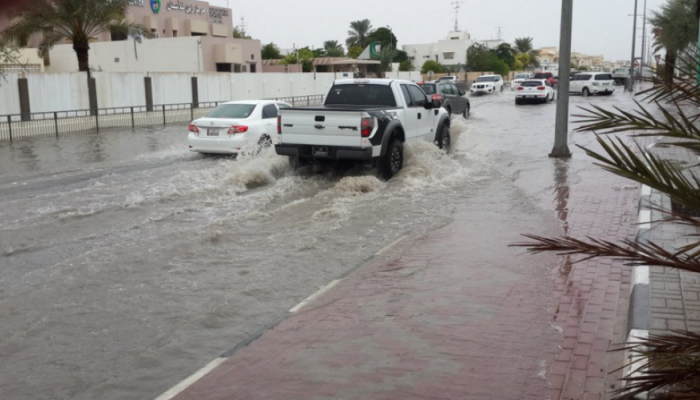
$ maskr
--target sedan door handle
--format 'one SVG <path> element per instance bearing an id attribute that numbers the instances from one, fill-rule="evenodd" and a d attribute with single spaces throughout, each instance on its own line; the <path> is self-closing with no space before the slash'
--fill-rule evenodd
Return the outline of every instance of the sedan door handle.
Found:
<path id="1" fill-rule="evenodd" d="M 420 119 L 422 118 L 422 114 L 420 113 L 419 112 L 417 118 Z"/>

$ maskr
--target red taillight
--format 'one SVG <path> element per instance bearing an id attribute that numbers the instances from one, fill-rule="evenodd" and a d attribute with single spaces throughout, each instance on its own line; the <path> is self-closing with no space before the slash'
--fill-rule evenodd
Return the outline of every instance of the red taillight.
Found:
<path id="1" fill-rule="evenodd" d="M 242 126 L 234 125 L 228 130 L 228 134 L 235 134 L 244 133 L 248 131 L 248 127 L 246 126 Z"/>
<path id="2" fill-rule="evenodd" d="M 431 96 L 431 100 L 433 101 L 438 100 L 438 101 L 442 101 L 442 99 L 441 95 L 437 94 L 435 94 Z"/>
<path id="3" fill-rule="evenodd" d="M 199 133 L 199 131 L 198 127 L 194 124 L 190 124 L 189 127 L 189 132 L 195 133 Z"/>
<path id="4" fill-rule="evenodd" d="M 361 133 L 362 137 L 369 137 L 371 134 L 374 128 L 374 118 L 370 117 L 366 118 L 362 118 L 362 126 Z"/>
<path id="5" fill-rule="evenodd" d="M 278 115 L 277 120 L 277 133 L 280 134 L 282 133 L 281 128 L 281 115 Z"/>
<path id="6" fill-rule="evenodd" d="M 541 87 L 537 87 L 537 90 L 545 90 L 545 86 L 539 86 Z"/>
<path id="7" fill-rule="evenodd" d="M 521 86 L 520 87 L 519 86 L 517 90 L 521 91 L 525 89 Z"/>

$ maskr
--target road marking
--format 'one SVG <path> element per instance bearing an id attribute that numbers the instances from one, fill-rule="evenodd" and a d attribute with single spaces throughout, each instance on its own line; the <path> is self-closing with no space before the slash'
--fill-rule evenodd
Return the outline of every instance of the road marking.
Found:
<path id="1" fill-rule="evenodd" d="M 310 296 L 306 299 L 288 311 L 291 313 L 296 313 L 309 304 L 314 300 L 322 295 L 331 289 L 338 284 L 342 280 L 334 280 L 327 285 L 323 287 L 318 291 Z"/>
<path id="2" fill-rule="evenodd" d="M 651 210 L 643 210 L 639 212 L 638 225 L 638 230 L 645 229 L 651 229 Z"/>
<path id="3" fill-rule="evenodd" d="M 650 283 L 649 274 L 650 276 L 650 271 L 648 266 L 639 266 L 634 268 L 634 274 L 632 286 L 639 284 L 649 285 Z"/>
<path id="4" fill-rule="evenodd" d="M 175 386 L 162 394 L 154 400 L 171 400 L 207 374 L 222 363 L 228 359 L 226 358 L 221 358 L 221 357 L 214 360 L 198 371 Z"/>
<path id="5" fill-rule="evenodd" d="M 646 185 L 642 185 L 642 196 L 650 196 L 652 188 Z"/>
<path id="6" fill-rule="evenodd" d="M 406 236 L 402 236 L 390 244 L 378 251 L 375 255 L 376 256 L 380 255 L 386 252 L 398 244 L 406 238 Z"/>

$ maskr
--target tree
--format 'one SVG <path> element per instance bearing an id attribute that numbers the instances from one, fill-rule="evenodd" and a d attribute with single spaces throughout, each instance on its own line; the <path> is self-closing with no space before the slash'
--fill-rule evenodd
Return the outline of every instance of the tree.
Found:
<path id="1" fill-rule="evenodd" d="M 407 61 L 402 61 L 399 66 L 399 71 L 415 71 L 415 67 L 414 66 L 410 60 L 405 60 Z"/>
<path id="2" fill-rule="evenodd" d="M 397 40 L 392 31 L 384 27 L 382 27 L 375 30 L 370 34 L 368 36 L 367 41 L 367 45 L 373 42 L 380 42 L 382 49 L 389 48 L 393 50 L 397 50 Z"/>
<path id="3" fill-rule="evenodd" d="M 277 59 L 281 59 L 283 58 L 279 49 L 278 46 L 273 43 L 269 43 L 269 44 L 264 45 L 261 50 L 262 55 L 261 55 L 263 60 Z"/>
<path id="4" fill-rule="evenodd" d="M 432 60 L 426 60 L 421 69 L 421 74 L 427 74 L 429 70 L 430 71 L 434 73 L 443 73 L 444 69 L 442 65 L 436 61 Z"/>
<path id="5" fill-rule="evenodd" d="M 19 53 L 16 47 L 10 43 L 4 40 L 0 40 L 0 64 L 9 64 L 20 65 L 22 64 L 19 58 Z M 5 76 L 1 66 L 0 68 L 0 86 L 1 86 Z"/>
<path id="6" fill-rule="evenodd" d="M 351 46 L 348 50 L 347 56 L 350 58 L 355 59 L 361 55 L 364 50 L 362 46 L 357 45 L 353 45 L 355 46 Z"/>
<path id="7" fill-rule="evenodd" d="M 490 69 L 491 54 L 486 46 L 482 44 L 478 43 L 474 43 L 467 51 L 467 68 L 472 71 L 489 71 Z"/>
<path id="8" fill-rule="evenodd" d="M 126 13 L 129 0 L 35 0 L 31 8 L 22 9 L 10 23 L 8 28 L 4 32 L 5 36 L 25 44 L 29 37 L 38 33 L 42 34 L 39 52 L 41 56 L 46 57 L 50 49 L 56 44 L 64 40 L 72 43 L 77 58 L 80 71 L 89 71 L 89 44 L 91 39 L 103 33 L 110 32 L 126 36 L 131 35 L 139 38 L 143 36 L 150 36 L 150 32 L 146 32 L 142 26 L 126 21 Z"/>
<path id="9" fill-rule="evenodd" d="M 631 131 L 632 140 L 638 137 L 658 137 L 666 145 L 691 151 L 700 156 L 700 131 L 697 124 L 697 110 L 700 105 L 700 88 L 694 79 L 699 64 L 694 57 L 689 59 L 679 59 L 680 77 L 671 80 L 658 82 L 656 86 L 639 93 L 640 100 L 633 111 L 624 111 L 617 108 L 607 109 L 594 105 L 584 108 L 578 122 L 583 124 L 578 131 L 600 134 L 597 140 L 603 150 L 598 152 L 581 147 L 602 168 L 619 176 L 650 187 L 667 195 L 680 206 L 670 210 L 654 204 L 655 210 L 664 214 L 657 219 L 690 227 L 694 230 L 700 229 L 700 220 L 692 216 L 700 212 L 700 183 L 696 166 L 677 164 L 661 158 L 635 142 L 627 144 L 620 138 L 605 139 L 602 135 Z M 654 335 L 618 350 L 629 350 L 632 357 L 629 364 L 638 363 L 630 374 L 622 379 L 626 381 L 616 393 L 616 400 L 634 399 L 639 393 L 654 399 L 700 399 L 700 334 L 675 330 L 673 334 Z M 515 245 L 526 247 L 532 252 L 554 252 L 566 256 L 580 255 L 584 258 L 608 257 L 620 260 L 631 266 L 663 267 L 698 273 L 700 269 L 700 239 L 695 235 L 684 236 L 690 240 L 689 245 L 679 248 L 668 248 L 659 243 L 630 240 L 615 242 L 593 238 L 583 240 L 566 236 L 559 238 L 545 238 L 532 235 L 525 235 L 531 241 Z"/>
<path id="10" fill-rule="evenodd" d="M 666 52 L 662 77 L 668 81 L 673 79 L 676 64 L 678 56 L 687 51 L 692 44 L 694 48 L 698 39 L 698 20 L 695 16 L 697 8 L 696 0 L 670 0 L 662 6 L 659 11 L 654 11 L 649 19 L 653 27 L 655 52 L 665 48 Z M 691 53 L 693 58 L 697 56 L 697 47 Z"/>
<path id="11" fill-rule="evenodd" d="M 323 47 L 327 57 L 341 57 L 345 56 L 345 52 L 343 47 L 338 41 L 333 40 L 329 41 L 325 41 Z"/>
<path id="12" fill-rule="evenodd" d="M 490 53 L 488 66 L 487 70 L 491 71 L 495 74 L 506 76 L 510 73 L 510 69 L 506 63 L 502 60 L 497 57 L 494 53 Z"/>
<path id="13" fill-rule="evenodd" d="M 395 51 L 395 56 L 393 62 L 396 62 L 400 63 L 408 60 L 408 54 L 404 51 L 400 50 L 396 50 L 398 51 Z"/>
<path id="14" fill-rule="evenodd" d="M 535 68 L 540 68 L 539 55 L 539 51 L 533 48 L 533 38 L 529 37 L 515 39 L 514 43 L 514 47 L 517 52 L 520 53 L 528 54 L 530 58 L 529 63 L 527 66 Z"/>
<path id="15" fill-rule="evenodd" d="M 351 28 L 348 32 L 349 37 L 347 38 L 346 43 L 348 50 L 354 46 L 360 46 L 364 50 L 369 43 L 368 36 L 373 32 L 370 20 L 365 19 L 363 20 L 354 21 L 350 23 L 350 28 Z"/>
<path id="16" fill-rule="evenodd" d="M 503 61 L 507 64 L 510 69 L 513 69 L 515 64 L 515 55 L 517 54 L 516 50 L 512 48 L 510 44 L 506 43 L 501 43 L 496 50 L 494 50 L 496 56 Z"/>
<path id="17" fill-rule="evenodd" d="M 520 71 L 524 70 L 529 64 L 530 62 L 530 56 L 526 53 L 519 53 L 515 55 L 514 67 L 513 70 Z"/>
<path id="18" fill-rule="evenodd" d="M 251 36 L 247 35 L 246 31 L 243 28 L 236 26 L 233 29 L 233 38 L 240 39 L 251 39 Z"/>
<path id="19" fill-rule="evenodd" d="M 303 48 L 298 49 L 293 53 L 291 53 L 284 57 L 281 63 L 285 65 L 301 64 L 303 72 L 313 72 L 313 60 L 315 56 L 312 50 L 307 47 Z"/>
<path id="20" fill-rule="evenodd" d="M 393 61 L 395 51 L 387 47 L 388 48 L 383 48 L 380 52 L 379 57 L 380 65 L 377 66 L 377 72 L 378 76 L 384 76 L 385 72 L 392 71 L 392 59 Z"/>

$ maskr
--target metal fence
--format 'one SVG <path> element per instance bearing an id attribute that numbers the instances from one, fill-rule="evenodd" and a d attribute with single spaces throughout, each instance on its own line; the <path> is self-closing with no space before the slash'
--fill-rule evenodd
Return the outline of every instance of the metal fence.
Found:
<path id="1" fill-rule="evenodd" d="M 97 133 L 113 129 L 185 123 L 204 116 L 215 107 L 224 102 L 208 102 L 177 104 L 155 105 L 151 107 L 143 106 L 64 111 L 37 113 L 29 113 L 0 116 L 0 141 L 15 141 L 29 139 L 66 136 L 74 134 Z M 276 98 L 270 100 L 284 101 L 295 107 L 317 105 L 323 102 L 322 95 L 282 98 Z"/>

